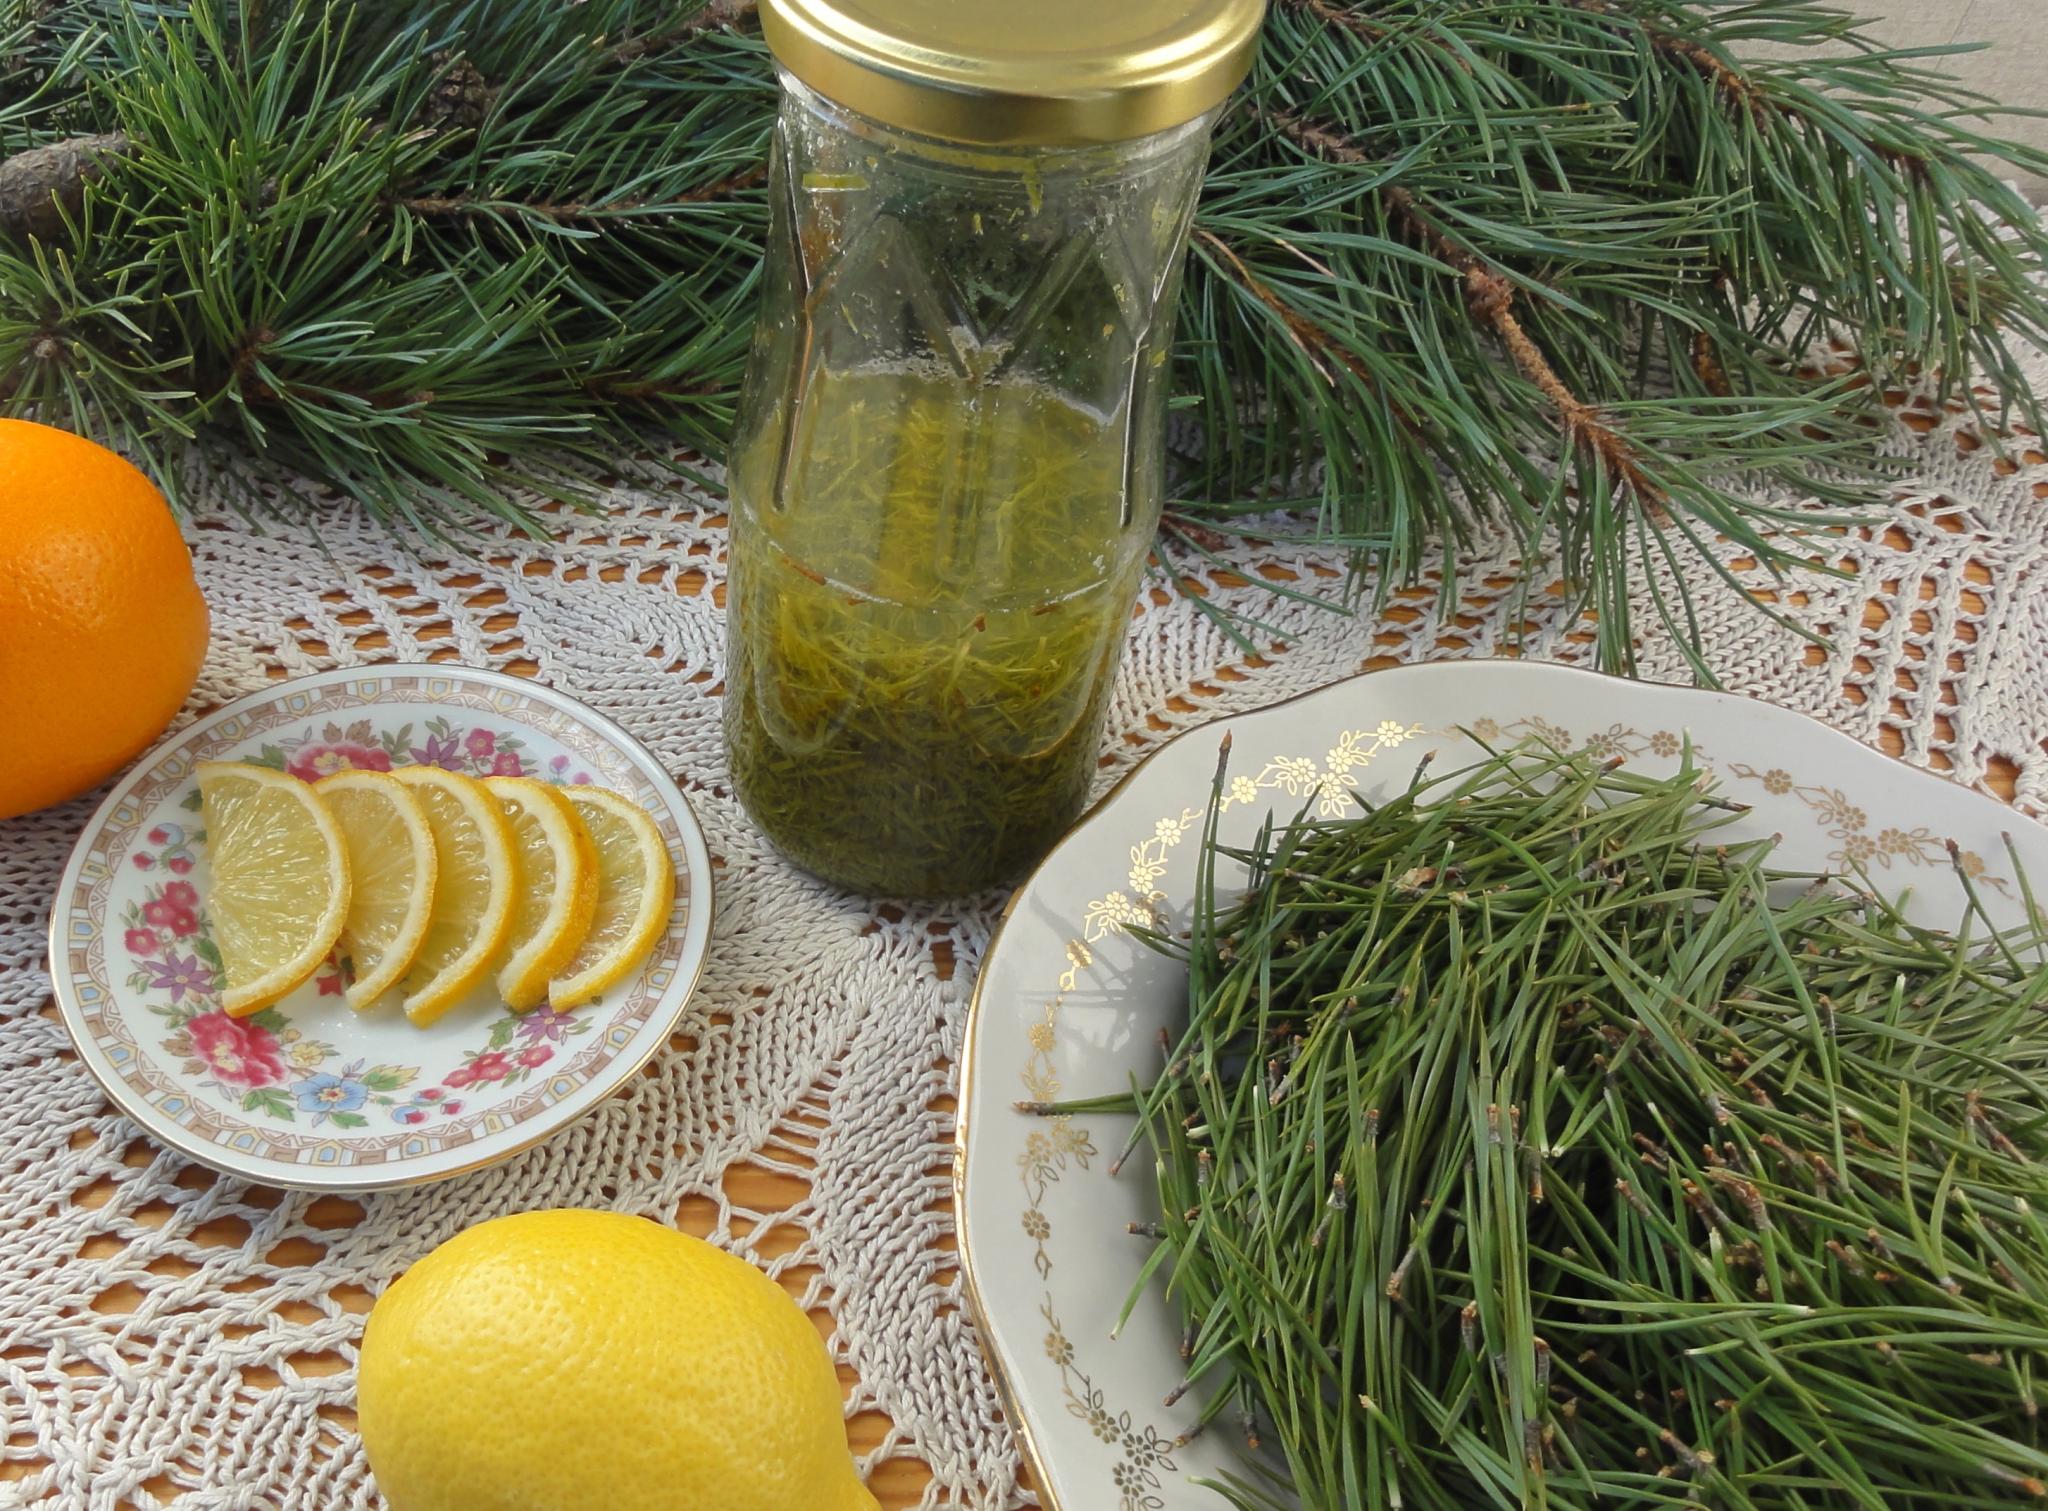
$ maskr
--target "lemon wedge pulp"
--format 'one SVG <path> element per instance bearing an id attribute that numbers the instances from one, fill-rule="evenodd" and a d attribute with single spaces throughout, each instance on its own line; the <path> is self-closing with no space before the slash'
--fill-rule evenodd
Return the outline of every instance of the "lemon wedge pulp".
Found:
<path id="1" fill-rule="evenodd" d="M 206 828 L 211 882 L 205 902 L 228 981 L 222 1005 L 231 1016 L 248 1016 L 273 1004 L 309 978 L 333 948 L 344 926 L 352 896 L 349 857 L 337 821 L 307 783 L 279 771 L 242 762 L 203 762 L 197 768 Z"/>
<path id="2" fill-rule="evenodd" d="M 675 875 L 665 843 L 652 817 L 631 801 L 610 791 L 591 786 L 561 789 L 585 822 L 598 856 L 597 904 L 591 927 L 579 951 L 549 987 L 548 998 L 555 1010 L 566 1010 L 591 1001 L 638 967 L 667 927 L 674 899 Z"/>
<path id="3" fill-rule="evenodd" d="M 428 765 L 403 768 L 391 774 L 419 799 L 432 832 L 439 864 L 431 917 L 419 952 L 402 984 L 405 1012 L 418 1025 L 432 1024 L 490 973 L 511 929 L 520 876 L 511 826 L 496 798 L 476 779 Z"/>
<path id="4" fill-rule="evenodd" d="M 596 848 L 576 806 L 556 789 L 527 777 L 486 777 L 485 785 L 502 805 L 511 824 L 523 874 L 504 960 L 496 981 L 507 1006 L 523 1013 L 546 999 L 549 983 L 571 963 L 590 931 L 598 900 L 598 860 Z"/>
<path id="5" fill-rule="evenodd" d="M 316 783 L 315 794 L 328 805 L 343 833 L 351 868 L 352 898 L 341 938 L 355 976 L 345 996 L 350 1006 L 360 1011 L 371 1006 L 406 974 L 423 945 L 431 918 L 438 871 L 438 855 L 425 808 L 410 788 L 390 774 L 372 771 L 341 771 Z"/>

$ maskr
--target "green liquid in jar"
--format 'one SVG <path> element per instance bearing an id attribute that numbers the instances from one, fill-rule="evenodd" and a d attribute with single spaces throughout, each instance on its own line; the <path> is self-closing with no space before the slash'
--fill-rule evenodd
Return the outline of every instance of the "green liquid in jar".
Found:
<path id="1" fill-rule="evenodd" d="M 770 839 L 805 869 L 856 890 L 914 896 L 954 896 L 1011 877 L 1044 853 L 1079 813 L 1097 764 L 1101 725 L 1157 503 L 1156 495 L 1124 512 L 1124 430 L 1033 386 L 857 372 L 820 378 L 804 397 L 779 508 L 774 502 L 781 426 L 734 457 L 726 733 L 738 794 Z"/>

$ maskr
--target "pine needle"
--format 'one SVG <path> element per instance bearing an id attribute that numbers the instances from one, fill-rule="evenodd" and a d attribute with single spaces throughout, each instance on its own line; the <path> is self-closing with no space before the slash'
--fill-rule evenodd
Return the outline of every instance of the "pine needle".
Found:
<path id="1" fill-rule="evenodd" d="M 1520 749 L 1415 785 L 1358 817 L 1277 824 L 1244 849 L 1216 847 L 1212 815 L 1189 941 L 1190 989 L 1190 1019 L 1159 1080 L 1124 1099 L 1155 1155 L 1162 1213 L 1150 1262 L 1189 1326 L 1189 1380 L 1210 1415 L 1240 1413 L 1269 1447 L 1225 1493 L 1243 1508 L 1290 1504 L 1258 1487 L 1262 1477 L 1320 1511 L 1483 1506 L 1980 1507 L 2048 1498 L 2038 1376 L 2048 1357 L 2048 1039 L 2036 1020 L 2048 990 L 2048 922 L 2002 932 L 1958 860 L 1968 908 L 1953 934 L 1913 923 L 1862 877 L 1834 883 L 1774 871 L 1771 842 L 1728 842 L 1728 804 L 1704 795 L 1696 768 L 1651 780 L 1583 756 Z M 1215 868 L 1226 859 L 1251 868 L 1242 898 L 1219 896 Z"/>

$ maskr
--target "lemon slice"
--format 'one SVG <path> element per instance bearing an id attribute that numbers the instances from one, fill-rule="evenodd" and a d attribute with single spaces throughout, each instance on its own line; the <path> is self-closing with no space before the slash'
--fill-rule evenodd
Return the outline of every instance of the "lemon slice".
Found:
<path id="1" fill-rule="evenodd" d="M 438 869 L 434 837 L 423 806 L 411 789 L 386 772 L 344 770 L 321 779 L 314 790 L 334 816 L 344 835 L 352 877 L 352 898 L 341 938 L 355 976 L 345 998 L 358 1012 L 375 1004 L 411 967 L 424 942 L 430 921 Z"/>
<path id="2" fill-rule="evenodd" d="M 203 762 L 197 767 L 206 827 L 211 879 L 206 905 L 228 984 L 221 1004 L 231 1016 L 248 1016 L 271 1005 L 309 978 L 333 948 L 347 916 L 351 894 L 349 861 L 340 827 L 309 785 L 278 770 L 232 762 Z"/>
<path id="3" fill-rule="evenodd" d="M 522 873 L 505 960 L 496 981 L 506 1005 L 523 1013 L 546 999 L 549 982 L 571 963 L 591 928 L 598 898 L 598 864 L 595 846 L 575 806 L 556 789 L 529 778 L 496 776 L 485 779 L 485 785 L 500 802 L 511 822 Z"/>
<path id="4" fill-rule="evenodd" d="M 549 1003 L 560 1012 L 592 1000 L 638 966 L 666 928 L 674 898 L 674 875 L 667 848 L 652 817 L 634 803 L 612 792 L 590 786 L 561 789 L 580 814 L 596 847 L 598 859 L 597 906 L 591 928 L 578 953 L 549 988 Z"/>
<path id="5" fill-rule="evenodd" d="M 512 925 L 519 875 L 511 827 L 496 799 L 475 779 L 433 766 L 405 767 L 392 774 L 420 800 L 432 832 L 438 859 L 438 874 L 430 920 L 422 946 L 402 984 L 405 1012 L 418 1026 L 432 1024 L 489 973 Z"/>

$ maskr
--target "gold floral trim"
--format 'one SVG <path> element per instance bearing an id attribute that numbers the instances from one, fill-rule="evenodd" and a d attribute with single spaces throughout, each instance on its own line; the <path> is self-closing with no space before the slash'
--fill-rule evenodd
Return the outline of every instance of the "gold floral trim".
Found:
<path id="1" fill-rule="evenodd" d="M 1796 782 L 1790 773 L 1778 767 L 1760 771 L 1744 762 L 1733 762 L 1727 770 L 1736 777 L 1758 783 L 1770 796 L 1794 796 L 1814 813 L 1818 822 L 1838 844 L 1827 858 L 1845 871 L 1891 868 L 1895 863 L 1907 866 L 1950 866 L 1949 838 L 1922 825 L 1908 828 L 1900 824 L 1883 825 L 1872 832 L 1869 814 L 1850 800 L 1843 789 Z M 1962 850 L 1953 861 L 1972 880 L 2007 896 L 2012 895 L 2010 879 L 1991 874 L 1984 858 L 1974 851 Z"/>
<path id="2" fill-rule="evenodd" d="M 1019 1076 L 1028 1101 L 1040 1105 L 1058 1101 L 1062 1088 L 1056 1065 L 1061 1008 L 1096 958 L 1090 946 L 1104 938 L 1161 923 L 1165 896 L 1159 887 L 1174 851 L 1199 825 L 1200 811 L 1184 807 L 1178 814 L 1162 817 L 1130 849 L 1126 885 L 1087 904 L 1078 937 L 1068 938 L 1058 989 L 1026 1031 L 1027 1052 Z M 1073 1347 L 1059 1321 L 1050 1291 L 1040 1307 L 1050 1329 L 1045 1345 L 1048 1358 L 1059 1368 L 1067 1409 L 1121 1455 L 1111 1474 L 1119 1511 L 1163 1511 L 1161 1471 L 1172 1472 L 1174 1443 L 1153 1426 L 1137 1424 L 1128 1410 L 1113 1411 L 1089 1376 L 1076 1366 Z M 1357 773 L 1383 753 L 1425 733 L 1423 725 L 1383 721 L 1373 729 L 1345 731 L 1320 760 L 1306 756 L 1274 756 L 1255 774 L 1231 778 L 1219 803 L 1224 811 L 1257 800 L 1262 793 L 1279 793 L 1300 801 L 1314 800 L 1321 816 L 1337 816 L 1351 809 L 1359 783 Z M 1048 1283 L 1054 1268 L 1051 1221 L 1043 1209 L 1046 1193 L 1071 1170 L 1087 1171 L 1098 1154 L 1089 1131 L 1068 1115 L 1057 1115 L 1029 1135 L 1017 1163 L 1027 1202 L 1021 1218 L 1024 1235 L 1035 1244 L 1034 1267 Z"/>
<path id="3" fill-rule="evenodd" d="M 1842 871 L 1950 865 L 1947 837 L 1923 825 L 1886 824 L 1873 830 L 1870 815 L 1850 800 L 1843 789 L 1797 782 L 1784 768 L 1759 769 L 1737 760 L 1724 766 L 1727 776 L 1759 784 L 1771 797 L 1793 796 L 1813 812 L 1816 821 L 1837 844 L 1827 860 Z M 1668 730 L 1642 731 L 1619 722 L 1587 735 L 1575 745 L 1570 732 L 1538 716 L 1501 724 L 1486 717 L 1473 722 L 1469 731 L 1483 742 L 1536 738 L 1563 752 L 1578 748 L 1600 758 L 1676 758 L 1685 743 L 1680 735 Z M 1955 861 L 1969 878 L 2006 896 L 2013 895 L 2009 879 L 1991 874 L 1985 859 L 1974 851 L 1961 851 Z M 1695 743 L 1693 752 L 1711 765 L 1711 758 Z"/>
<path id="4" fill-rule="evenodd" d="M 1563 753 L 1578 748 L 1600 759 L 1653 757 L 1665 759 L 1675 758 L 1685 746 L 1683 737 L 1669 730 L 1641 731 L 1618 722 L 1593 732 L 1575 745 L 1571 732 L 1543 718 L 1529 717 L 1502 724 L 1490 718 L 1477 719 L 1468 728 L 1472 735 L 1489 746 L 1505 739 L 1510 743 L 1533 738 Z M 1695 742 L 1695 755 L 1703 754 Z"/>
<path id="5" fill-rule="evenodd" d="M 1351 809 L 1358 784 L 1356 774 L 1380 754 L 1424 733 L 1423 725 L 1403 725 L 1394 721 L 1382 721 L 1372 732 L 1346 731 L 1320 764 L 1307 757 L 1284 757 L 1271 760 L 1256 777 L 1237 777 L 1232 780 L 1220 805 L 1223 810 L 1255 800 L 1260 791 L 1277 790 L 1297 799 L 1316 798 L 1319 816 L 1340 817 Z"/>
<path id="6" fill-rule="evenodd" d="M 1230 779 L 1218 804 L 1223 811 L 1255 801 L 1263 792 L 1278 792 L 1299 800 L 1314 799 L 1320 816 L 1340 816 L 1351 808 L 1358 784 L 1357 773 L 1382 753 L 1424 733 L 1423 726 L 1382 721 L 1373 731 L 1345 731 L 1321 761 L 1305 756 L 1274 757 L 1255 775 L 1241 775 Z M 1078 972 L 1093 962 L 1087 945 L 1108 936 L 1158 924 L 1164 894 L 1155 885 L 1165 872 L 1171 853 L 1198 824 L 1199 811 L 1186 807 L 1177 815 L 1157 819 L 1152 834 L 1131 847 L 1127 890 L 1117 889 L 1089 903 L 1083 913 L 1081 940 L 1068 943 L 1069 969 L 1062 979 L 1061 992 L 1072 990 Z"/>
<path id="7" fill-rule="evenodd" d="M 1077 1364 L 1075 1351 L 1048 1296 L 1040 1309 L 1049 1329 L 1043 1344 L 1048 1359 L 1060 1370 L 1062 1391 L 1069 1413 L 1085 1423 L 1097 1439 L 1119 1450 L 1120 1458 L 1112 1470 L 1112 1484 L 1118 1494 L 1117 1511 L 1164 1511 L 1161 1472 L 1174 1473 L 1173 1453 L 1178 1443 L 1164 1437 L 1154 1425 L 1136 1423 L 1128 1410 L 1112 1411 L 1102 1391 Z"/>
<path id="8" fill-rule="evenodd" d="M 1901 823 L 1887 823 L 1872 833 L 1869 816 L 1838 787 L 1792 781 L 1792 774 L 1778 767 L 1763 773 L 1745 762 L 1731 762 L 1730 773 L 1758 785 L 1773 796 L 1794 796 L 1809 809 L 1836 845 L 1828 860 L 1846 870 L 1890 870 L 1895 863 L 1904 866 L 1960 866 L 1963 875 L 2007 898 L 2013 896 L 2013 884 L 2003 876 L 1993 876 L 1983 857 L 1972 850 L 1959 850 L 1953 863 L 1948 855 L 1948 837 L 1919 822 L 1910 829 Z"/>

